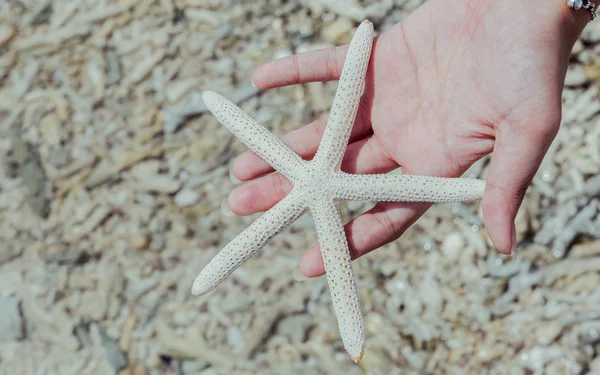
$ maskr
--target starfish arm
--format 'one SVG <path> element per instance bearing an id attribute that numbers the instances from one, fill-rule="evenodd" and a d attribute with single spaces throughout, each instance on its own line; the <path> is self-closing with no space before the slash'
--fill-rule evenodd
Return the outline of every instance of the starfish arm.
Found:
<path id="1" fill-rule="evenodd" d="M 224 126 L 236 137 L 250 149 L 262 158 L 276 170 L 284 175 L 293 181 L 301 172 L 306 162 L 297 154 L 260 124 L 253 119 L 240 108 L 226 98 L 219 94 L 211 91 L 206 91 L 202 93 L 202 100 L 210 111 L 219 121 Z"/>
<path id="2" fill-rule="evenodd" d="M 211 291 L 242 264 L 261 249 L 269 239 L 286 228 L 305 212 L 306 208 L 298 194 L 293 191 L 266 212 L 251 225 L 237 236 L 211 260 L 194 281 L 192 289 L 192 295 L 202 295 Z"/>
<path id="3" fill-rule="evenodd" d="M 339 170 L 351 132 L 357 112 L 360 100 L 364 90 L 365 77 L 370 57 L 373 40 L 373 24 L 366 19 L 358 28 L 351 42 L 347 53 L 328 121 L 322 139 L 314 160 L 332 170 Z"/>
<path id="4" fill-rule="evenodd" d="M 364 175 L 355 175 L 342 173 L 337 174 L 331 182 L 331 188 L 336 198 L 346 200 L 360 200 L 406 202 L 455 202 L 482 199 L 485 188 L 485 181 L 476 179 L 458 178 L 445 178 L 421 176 L 380 174 Z"/>
<path id="5" fill-rule="evenodd" d="M 333 201 L 317 201 L 310 207 L 315 223 L 327 278 L 331 295 L 332 302 L 337 319 L 343 343 L 346 350 L 356 363 L 361 359 L 365 345 L 364 327 L 352 271 L 351 258 L 341 218 L 336 205 Z"/>

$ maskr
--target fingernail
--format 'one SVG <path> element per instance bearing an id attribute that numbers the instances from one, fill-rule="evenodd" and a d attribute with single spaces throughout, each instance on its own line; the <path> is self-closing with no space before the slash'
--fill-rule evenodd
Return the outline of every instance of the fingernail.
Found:
<path id="1" fill-rule="evenodd" d="M 512 242 L 511 249 L 510 253 L 512 258 L 515 259 L 517 258 L 517 247 L 516 232 L 516 228 L 514 223 L 512 223 L 511 230 L 511 240 Z"/>
<path id="2" fill-rule="evenodd" d="M 221 205 L 221 211 L 223 214 L 223 215 L 228 217 L 235 216 L 235 215 L 231 210 L 229 207 L 227 200 L 227 198 L 226 198 L 222 200 Z"/>
<path id="3" fill-rule="evenodd" d="M 308 279 L 300 270 L 299 267 L 296 267 L 293 272 L 293 276 L 296 281 L 300 282 L 304 281 Z"/>
<path id="4" fill-rule="evenodd" d="M 229 171 L 229 176 L 232 183 L 236 185 L 240 184 L 241 182 L 234 174 L 232 170 Z"/>
<path id="5" fill-rule="evenodd" d="M 253 87 L 258 89 L 258 88 L 254 81 L 252 80 L 251 79 L 251 83 Z"/>

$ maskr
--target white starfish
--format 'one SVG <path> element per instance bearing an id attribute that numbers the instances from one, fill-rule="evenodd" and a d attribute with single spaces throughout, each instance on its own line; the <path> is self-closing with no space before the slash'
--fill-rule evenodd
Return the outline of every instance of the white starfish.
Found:
<path id="1" fill-rule="evenodd" d="M 201 96 L 207 107 L 224 126 L 247 146 L 293 183 L 294 187 L 290 193 L 229 243 L 224 249 L 215 256 L 195 280 L 192 289 L 193 295 L 202 295 L 212 290 L 244 262 L 258 251 L 272 237 L 287 227 L 309 209 L 314 218 L 334 309 L 345 348 L 355 362 L 359 361 L 363 354 L 365 343 L 364 329 L 351 266 L 351 259 L 343 226 L 337 206 L 341 200 L 356 200 L 410 202 L 449 202 L 481 199 L 486 183 L 481 180 L 381 174 L 365 175 L 355 175 L 342 172 L 340 168 L 363 91 L 365 76 L 370 56 L 373 39 L 373 24 L 365 20 L 357 30 L 348 50 L 328 122 L 316 155 L 312 161 L 305 161 L 266 129 L 221 95 L 206 90 Z"/>

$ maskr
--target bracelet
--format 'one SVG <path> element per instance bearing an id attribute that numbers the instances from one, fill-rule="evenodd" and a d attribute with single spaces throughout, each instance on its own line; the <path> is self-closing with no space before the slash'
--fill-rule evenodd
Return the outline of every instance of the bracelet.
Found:
<path id="1" fill-rule="evenodd" d="M 582 8 L 587 9 L 589 10 L 591 14 L 591 18 L 590 22 L 594 20 L 597 16 L 597 14 L 595 10 L 595 4 L 590 0 L 567 0 L 567 4 L 571 9 L 578 10 Z"/>

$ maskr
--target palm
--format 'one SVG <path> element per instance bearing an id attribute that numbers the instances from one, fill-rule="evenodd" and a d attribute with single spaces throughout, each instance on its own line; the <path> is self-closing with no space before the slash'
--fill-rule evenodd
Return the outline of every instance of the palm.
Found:
<path id="1" fill-rule="evenodd" d="M 491 27 L 494 19 L 484 19 L 477 29 L 466 30 L 474 21 L 469 13 L 463 13 L 468 19 L 461 19 L 448 14 L 455 7 L 431 1 L 405 20 L 380 36 L 375 49 L 364 101 L 362 118 L 370 120 L 374 135 L 388 156 L 410 173 L 455 176 L 459 175 L 475 161 L 493 151 L 496 132 L 503 126 L 511 126 L 508 122 L 516 117 L 545 115 L 551 121 L 560 117 L 560 106 L 555 105 L 560 98 L 562 80 L 548 80 L 548 76 L 558 77 L 565 72 L 556 72 L 557 64 L 543 64 L 552 58 L 550 45 L 538 44 L 534 50 L 535 41 L 520 40 L 517 44 L 506 33 L 536 35 L 535 25 L 521 24 L 534 30 L 514 31 L 514 25 Z M 430 19 L 430 8 L 436 8 L 434 15 L 439 15 L 441 19 Z M 533 70 L 522 61 L 539 68 L 540 64 L 532 59 L 542 63 L 542 69 Z M 423 24 L 436 26 L 426 28 L 428 33 L 423 33 Z"/>
<path id="2" fill-rule="evenodd" d="M 526 2 L 517 10 L 514 1 L 502 0 L 448 2 L 444 0 L 430 0 L 407 18 L 377 38 L 371 58 L 365 89 L 342 169 L 352 173 L 383 173 L 402 166 L 403 173 L 449 177 L 459 176 L 476 160 L 492 152 L 501 156 L 493 157 L 483 203 L 485 224 L 491 239 L 500 251 L 508 254 L 515 243 L 513 220 L 526 188 L 560 124 L 560 99 L 570 49 L 578 35 L 566 35 L 536 19 L 545 9 L 537 1 Z M 430 205 L 422 203 L 380 203 L 372 210 L 349 223 L 345 228 L 353 256 L 358 257 L 399 237 Z M 264 89 L 300 83 L 338 79 L 347 47 L 337 47 L 327 51 L 321 50 L 276 61 L 258 68 L 253 80 Z M 267 210 L 283 198 L 292 186 L 278 174 L 262 176 L 271 171 L 270 167 L 250 152 L 240 155 L 234 164 L 233 173 L 242 180 L 260 178 L 235 189 L 229 197 L 230 208 L 239 215 Z M 326 121 L 317 121 L 284 137 L 284 141 L 305 158 L 311 158 L 316 151 Z M 314 276 L 323 273 L 319 247 L 312 247 L 299 265 L 305 274 Z"/>

